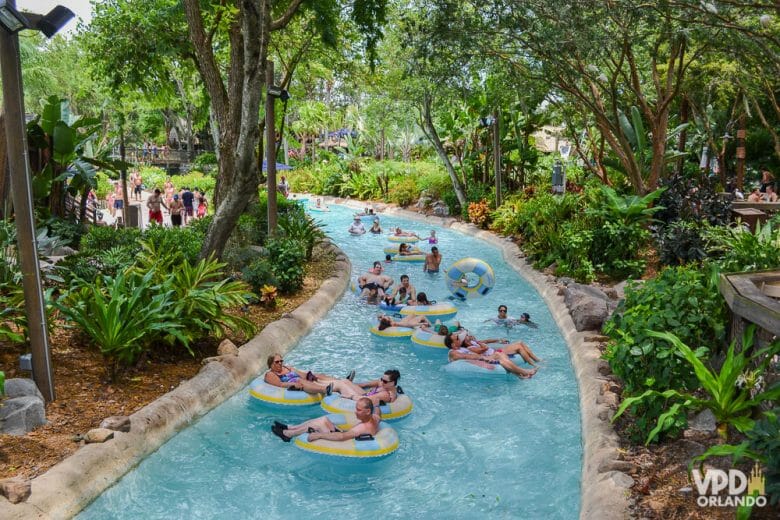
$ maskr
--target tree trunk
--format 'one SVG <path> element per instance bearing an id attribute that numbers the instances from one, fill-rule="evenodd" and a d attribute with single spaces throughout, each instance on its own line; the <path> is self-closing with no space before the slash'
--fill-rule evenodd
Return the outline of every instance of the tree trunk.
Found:
<path id="1" fill-rule="evenodd" d="M 431 109 L 431 96 L 427 93 L 423 95 L 422 106 L 422 114 L 421 128 L 431 143 L 444 164 L 449 175 L 458 201 L 462 208 L 466 207 L 467 201 L 462 187 L 452 164 L 448 156 L 438 135 L 432 120 Z"/>

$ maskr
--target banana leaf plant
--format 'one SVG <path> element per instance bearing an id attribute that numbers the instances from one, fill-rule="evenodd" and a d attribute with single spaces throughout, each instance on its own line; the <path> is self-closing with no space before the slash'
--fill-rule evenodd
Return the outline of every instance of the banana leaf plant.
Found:
<path id="1" fill-rule="evenodd" d="M 83 223 L 86 212 L 87 196 L 90 190 L 97 187 L 97 167 L 113 171 L 127 168 L 130 164 L 108 158 L 108 150 L 97 151 L 94 145 L 97 135 L 101 128 L 101 121 L 96 118 L 88 118 L 72 117 L 66 101 L 51 95 L 47 100 L 40 115 L 27 124 L 27 134 L 31 150 L 37 150 L 38 154 L 31 160 L 34 170 L 32 182 L 34 198 L 38 201 L 48 200 L 48 209 L 51 215 L 62 218 L 65 216 L 65 196 L 67 191 L 72 195 L 81 194 L 81 202 L 79 218 Z"/>
<path id="2" fill-rule="evenodd" d="M 635 106 L 631 106 L 630 113 L 630 119 L 622 110 L 618 110 L 618 121 L 622 132 L 630 144 L 633 151 L 635 161 L 644 177 L 648 176 L 652 163 L 652 143 L 647 139 L 648 135 L 639 109 Z M 680 133 L 689 127 L 690 123 L 684 123 L 672 129 L 667 134 L 667 144 L 675 143 Z M 671 146 L 665 150 L 663 161 L 666 165 L 687 154 L 677 151 Z M 603 160 L 605 164 L 625 174 L 629 174 L 620 161 L 613 157 L 608 157 Z"/>

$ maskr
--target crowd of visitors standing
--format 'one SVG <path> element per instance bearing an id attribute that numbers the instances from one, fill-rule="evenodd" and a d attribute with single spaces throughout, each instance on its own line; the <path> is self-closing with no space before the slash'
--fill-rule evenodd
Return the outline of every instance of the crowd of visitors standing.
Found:
<path id="1" fill-rule="evenodd" d="M 178 227 L 185 225 L 191 220 L 205 217 L 208 212 L 208 202 L 205 192 L 185 186 L 177 189 L 174 184 L 171 177 L 168 177 L 162 190 L 158 188 L 150 191 L 145 190 L 143 178 L 139 172 L 134 171 L 129 174 L 128 185 L 128 196 L 132 201 L 145 202 L 145 206 L 148 211 L 148 223 L 155 222 L 159 225 Z M 120 181 L 113 181 L 114 189 L 109 192 L 106 201 L 112 217 L 116 219 L 124 216 L 125 199 Z"/>

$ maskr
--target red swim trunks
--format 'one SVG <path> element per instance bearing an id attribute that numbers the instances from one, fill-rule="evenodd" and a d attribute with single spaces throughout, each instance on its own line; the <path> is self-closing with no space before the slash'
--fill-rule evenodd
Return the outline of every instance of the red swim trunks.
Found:
<path id="1" fill-rule="evenodd" d="M 160 210 L 156 211 L 150 210 L 149 213 L 149 220 L 150 222 L 155 221 L 159 224 L 162 225 L 163 221 L 162 211 Z"/>

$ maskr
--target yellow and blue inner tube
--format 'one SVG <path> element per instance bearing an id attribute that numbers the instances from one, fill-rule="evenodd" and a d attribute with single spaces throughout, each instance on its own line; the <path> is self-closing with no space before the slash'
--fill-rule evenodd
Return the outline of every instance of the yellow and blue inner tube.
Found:
<path id="1" fill-rule="evenodd" d="M 417 328 L 411 336 L 411 341 L 416 345 L 433 349 L 442 350 L 446 351 L 447 349 L 444 343 L 444 336 L 432 332 Z"/>
<path id="2" fill-rule="evenodd" d="M 403 255 L 397 254 L 392 257 L 393 261 L 400 262 L 420 263 L 425 262 L 426 254 L 421 254 Z"/>
<path id="3" fill-rule="evenodd" d="M 396 327 L 394 326 L 386 328 L 383 330 L 378 330 L 378 323 L 374 323 L 369 330 L 372 335 L 382 338 L 397 340 L 407 340 L 413 333 L 415 328 L 403 327 Z"/>
<path id="4" fill-rule="evenodd" d="M 389 305 L 387 302 L 383 301 L 378 304 L 379 309 L 384 311 L 391 312 L 397 312 L 404 308 L 407 305 L 403 304 L 397 304 Z"/>
<path id="5" fill-rule="evenodd" d="M 453 305 L 449 303 L 437 303 L 430 305 L 425 305 L 407 306 L 399 311 L 402 316 L 415 315 L 421 315 L 427 317 L 430 321 L 434 321 L 437 319 L 444 321 L 454 318 L 457 313 L 457 308 Z"/>
<path id="6" fill-rule="evenodd" d="M 446 279 L 447 287 L 454 296 L 461 299 L 472 298 L 485 295 L 490 292 L 495 284 L 495 275 L 491 266 L 486 262 L 480 259 L 474 258 L 464 258 L 455 262 L 446 272 Z M 465 279 L 469 280 L 468 274 L 476 275 L 478 281 L 473 285 L 463 285 L 461 280 Z"/>
<path id="7" fill-rule="evenodd" d="M 408 395 L 399 392 L 395 401 L 391 403 L 380 405 L 381 417 L 383 421 L 389 421 L 399 419 L 408 415 L 413 411 L 413 404 Z M 336 394 L 324 397 L 320 404 L 323 409 L 330 413 L 355 413 L 356 401 L 344 398 Z"/>
<path id="8" fill-rule="evenodd" d="M 383 251 L 385 254 L 389 254 L 394 255 L 399 253 L 399 247 L 397 246 L 387 246 L 389 247 L 384 247 Z M 410 249 L 410 252 L 417 254 L 424 254 L 424 252 L 418 248 L 415 247 Z"/>
<path id="9" fill-rule="evenodd" d="M 378 433 L 370 439 L 363 440 L 353 439 L 342 441 L 321 440 L 308 441 L 308 434 L 302 434 L 295 439 L 294 444 L 299 448 L 310 453 L 335 457 L 342 457 L 365 461 L 376 460 L 391 454 L 398 449 L 399 439 L 396 431 L 385 423 L 380 421 Z M 327 416 L 339 429 L 347 429 L 352 425 L 348 423 L 358 421 L 354 416 L 349 419 L 349 414 L 332 414 Z"/>
<path id="10" fill-rule="evenodd" d="M 406 243 L 410 244 L 418 242 L 419 238 L 412 236 L 401 236 L 391 235 L 387 238 L 390 242 L 401 243 Z"/>
<path id="11" fill-rule="evenodd" d="M 268 404 L 287 406 L 307 406 L 316 404 L 321 401 L 323 394 L 309 394 L 303 391 L 274 386 L 266 382 L 263 375 L 253 380 L 250 385 L 249 392 L 251 396 L 258 400 Z"/>

